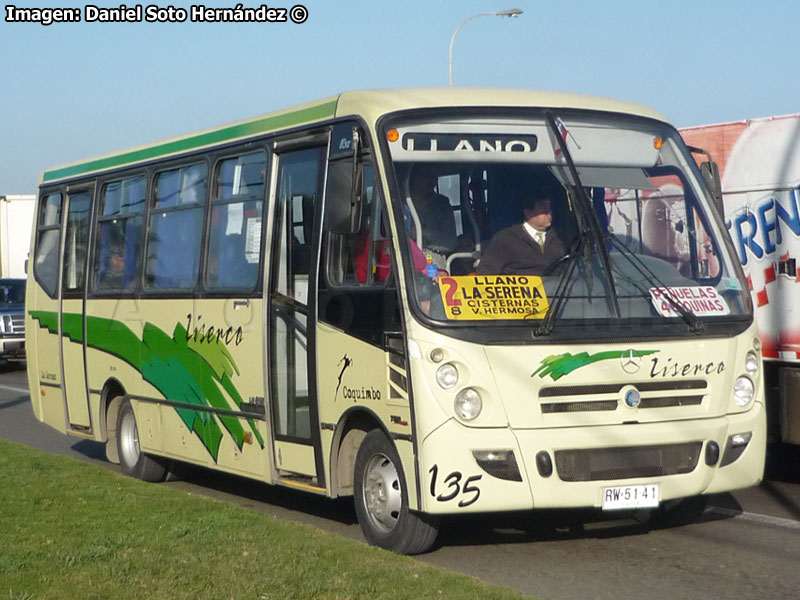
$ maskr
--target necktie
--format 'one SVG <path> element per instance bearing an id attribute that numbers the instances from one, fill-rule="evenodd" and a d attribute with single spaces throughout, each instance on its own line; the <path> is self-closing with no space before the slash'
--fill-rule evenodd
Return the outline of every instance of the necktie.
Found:
<path id="1" fill-rule="evenodd" d="M 543 251 L 545 240 L 545 233 L 541 231 L 537 231 L 536 234 L 536 240 L 539 245 L 541 250 Z"/>

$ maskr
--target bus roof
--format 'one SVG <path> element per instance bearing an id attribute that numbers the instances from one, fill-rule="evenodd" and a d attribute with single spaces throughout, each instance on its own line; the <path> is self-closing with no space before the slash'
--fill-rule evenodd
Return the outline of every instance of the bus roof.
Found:
<path id="1" fill-rule="evenodd" d="M 488 88 L 403 88 L 344 92 L 339 95 L 209 129 L 51 168 L 43 172 L 40 178 L 41 185 L 123 167 L 241 140 L 286 128 L 299 126 L 342 116 L 360 115 L 372 125 L 384 114 L 408 109 L 451 107 L 528 107 L 579 108 L 637 115 L 666 121 L 661 114 L 643 105 L 584 95 L 528 90 Z"/>

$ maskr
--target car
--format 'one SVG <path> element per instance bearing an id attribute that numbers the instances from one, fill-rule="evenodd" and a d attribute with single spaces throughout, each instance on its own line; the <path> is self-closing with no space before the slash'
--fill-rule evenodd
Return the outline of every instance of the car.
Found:
<path id="1" fill-rule="evenodd" d="M 10 359 L 25 358 L 25 298 L 26 280 L 14 278 L 0 278 L 0 363 Z"/>

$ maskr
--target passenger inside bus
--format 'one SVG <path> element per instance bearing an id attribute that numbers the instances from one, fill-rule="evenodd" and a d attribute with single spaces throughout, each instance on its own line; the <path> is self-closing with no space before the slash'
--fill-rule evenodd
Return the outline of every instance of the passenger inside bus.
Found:
<path id="1" fill-rule="evenodd" d="M 391 267 L 391 260 L 390 256 L 391 248 L 388 240 L 384 238 L 371 242 L 370 232 L 371 228 L 371 220 L 365 214 L 360 233 L 355 243 L 354 257 L 356 277 L 359 283 L 367 282 L 367 273 L 370 251 L 373 253 L 373 280 L 378 283 L 387 280 Z M 413 266 L 415 273 L 425 273 L 427 260 L 425 255 L 413 239 L 409 238 Z M 385 236 L 384 227 L 382 223 L 380 229 L 381 236 Z M 408 217 L 406 213 L 406 228 L 408 231 Z"/>
<path id="2" fill-rule="evenodd" d="M 689 262 L 689 254 L 683 230 L 685 229 L 681 216 L 674 212 L 669 199 L 653 196 L 644 205 L 642 220 L 642 239 L 646 241 L 645 246 L 650 254 L 667 262 L 683 273 L 687 274 Z"/>
<path id="3" fill-rule="evenodd" d="M 423 163 L 415 166 L 410 173 L 409 182 L 409 194 L 413 207 L 424 226 L 422 242 L 423 247 L 428 248 L 439 253 L 447 253 L 453 250 L 457 244 L 457 236 L 452 206 L 448 197 L 437 192 L 438 175 L 436 170 L 430 165 Z"/>

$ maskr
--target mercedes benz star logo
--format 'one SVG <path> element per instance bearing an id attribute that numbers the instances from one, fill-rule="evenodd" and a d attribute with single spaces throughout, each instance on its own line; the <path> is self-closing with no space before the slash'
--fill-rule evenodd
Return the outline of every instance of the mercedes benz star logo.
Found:
<path id="1" fill-rule="evenodd" d="M 629 374 L 634 374 L 640 369 L 642 362 L 642 358 L 635 355 L 634 350 L 630 349 L 631 350 L 624 351 L 621 357 L 620 357 L 622 369 Z"/>
<path id="2" fill-rule="evenodd" d="M 637 408 L 641 401 L 641 396 L 638 390 L 632 387 L 625 391 L 624 396 L 624 400 L 626 405 L 631 408 Z"/>

